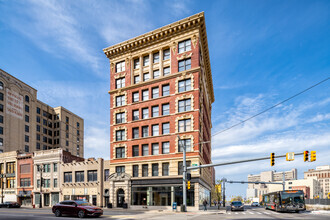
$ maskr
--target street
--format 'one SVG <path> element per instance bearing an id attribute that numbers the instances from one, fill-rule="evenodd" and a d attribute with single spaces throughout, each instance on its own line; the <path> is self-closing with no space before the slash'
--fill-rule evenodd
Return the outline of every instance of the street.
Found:
<path id="1" fill-rule="evenodd" d="M 221 211 L 213 210 L 189 212 L 185 213 L 166 211 L 144 211 L 116 209 L 105 209 L 103 217 L 95 218 L 88 217 L 87 219 L 152 219 L 156 220 L 167 219 L 175 219 L 179 220 L 192 219 L 203 219 L 207 220 L 220 219 L 330 219 L 330 212 L 323 211 L 309 211 L 297 213 L 280 213 L 265 209 L 261 207 L 254 207 L 246 206 L 245 211 Z M 77 217 L 71 216 L 55 217 L 50 208 L 36 209 L 25 208 L 15 209 L 0 208 L 0 219 L 10 220 L 19 219 L 35 220 L 40 219 L 66 219 L 64 220 L 78 219 Z"/>

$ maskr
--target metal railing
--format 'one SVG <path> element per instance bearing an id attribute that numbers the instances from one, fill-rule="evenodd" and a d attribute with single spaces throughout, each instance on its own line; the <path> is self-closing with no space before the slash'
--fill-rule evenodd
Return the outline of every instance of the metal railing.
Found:
<path id="1" fill-rule="evenodd" d="M 319 199 L 305 199 L 305 203 L 311 205 L 330 205 L 330 199 L 323 199 L 317 198 Z"/>

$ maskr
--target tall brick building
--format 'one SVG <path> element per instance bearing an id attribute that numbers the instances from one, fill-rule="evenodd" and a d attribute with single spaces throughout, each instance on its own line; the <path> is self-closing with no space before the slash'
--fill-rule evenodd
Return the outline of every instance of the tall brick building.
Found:
<path id="1" fill-rule="evenodd" d="M 214 101 L 213 87 L 205 23 L 204 13 L 200 13 L 126 41 L 104 49 L 104 52 L 110 61 L 110 147 L 110 175 L 108 181 L 110 181 L 110 202 L 119 207 L 126 203 L 130 206 L 166 206 L 170 207 L 173 202 L 182 203 L 182 146 L 186 145 L 188 165 L 211 163 L 211 105 Z M 205 169 L 192 171 L 192 186 L 188 193 L 187 202 L 188 208 L 198 208 L 202 201 L 209 198 L 211 188 L 214 183 L 214 168 Z"/>

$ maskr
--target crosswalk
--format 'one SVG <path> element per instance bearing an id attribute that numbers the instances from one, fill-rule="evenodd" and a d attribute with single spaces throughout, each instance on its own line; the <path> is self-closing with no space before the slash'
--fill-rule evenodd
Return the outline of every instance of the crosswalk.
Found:
<path id="1" fill-rule="evenodd" d="M 278 215 L 281 213 L 276 212 L 260 211 L 243 211 L 238 212 L 228 212 L 225 214 L 232 215 L 244 215 L 248 214 L 255 215 L 255 214 L 259 215 L 266 214 L 266 215 L 273 214 Z"/>

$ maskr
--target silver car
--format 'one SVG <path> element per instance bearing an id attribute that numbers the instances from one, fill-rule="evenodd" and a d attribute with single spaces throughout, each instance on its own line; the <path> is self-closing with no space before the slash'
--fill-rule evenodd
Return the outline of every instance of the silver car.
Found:
<path id="1" fill-rule="evenodd" d="M 233 201 L 231 204 L 231 211 L 244 211 L 244 206 L 242 202 L 240 201 Z"/>

